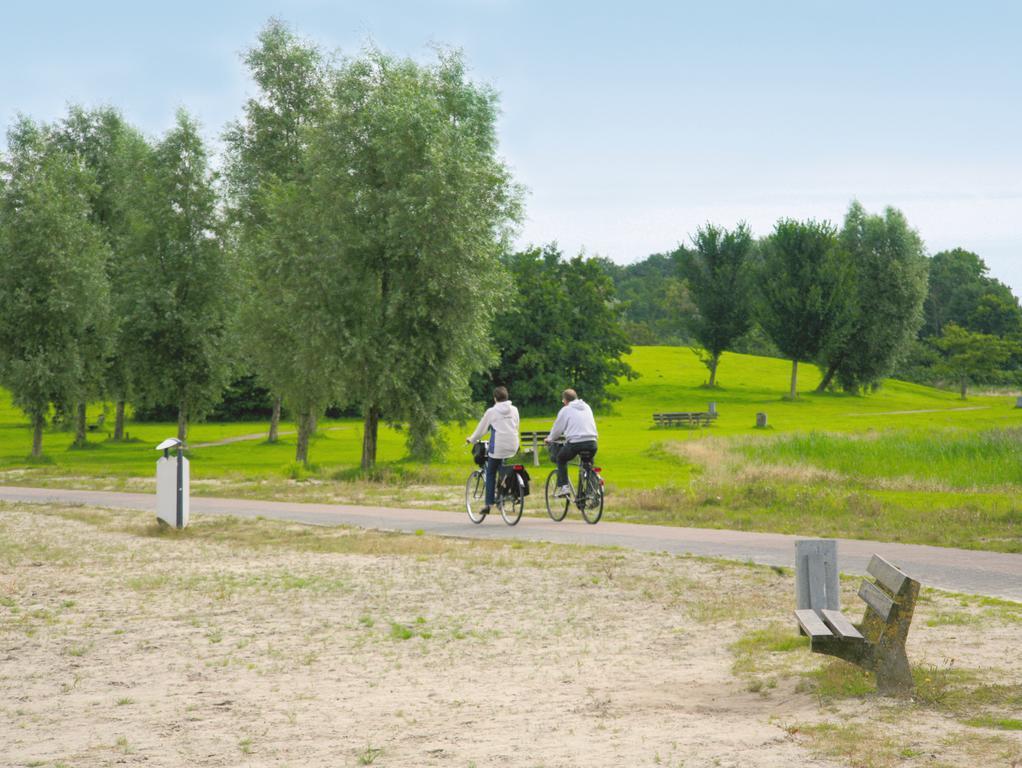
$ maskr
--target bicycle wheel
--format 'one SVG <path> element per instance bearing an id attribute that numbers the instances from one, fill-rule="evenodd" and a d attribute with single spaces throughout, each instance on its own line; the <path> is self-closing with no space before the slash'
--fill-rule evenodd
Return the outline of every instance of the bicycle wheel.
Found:
<path id="1" fill-rule="evenodd" d="M 583 480 L 584 486 L 584 498 L 579 501 L 580 510 L 585 521 L 590 524 L 595 524 L 601 519 L 604 506 L 604 495 L 603 484 L 599 475 L 593 471 L 587 471 Z"/>
<path id="2" fill-rule="evenodd" d="M 481 511 L 485 505 L 485 475 L 483 471 L 477 470 L 470 474 L 466 483 L 465 500 L 466 510 L 469 518 L 473 523 L 478 524 L 484 520 L 487 515 Z"/>
<path id="3" fill-rule="evenodd" d="M 570 502 L 570 498 L 566 497 L 555 497 L 554 494 L 557 488 L 557 473 L 555 469 L 549 475 L 546 482 L 545 495 L 547 512 L 551 519 L 557 522 L 562 521 L 566 516 Z"/>
<path id="4" fill-rule="evenodd" d="M 519 487 L 516 493 L 507 494 L 500 497 L 497 502 L 501 517 L 508 526 L 513 526 L 518 523 L 522 515 L 524 507 L 524 498 Z M 515 476 L 513 482 L 518 483 L 517 475 Z"/>

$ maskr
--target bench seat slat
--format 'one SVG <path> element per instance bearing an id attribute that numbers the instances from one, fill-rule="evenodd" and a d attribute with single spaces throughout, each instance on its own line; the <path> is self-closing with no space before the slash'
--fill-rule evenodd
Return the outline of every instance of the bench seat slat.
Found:
<path id="1" fill-rule="evenodd" d="M 867 568 L 867 572 L 877 579 L 878 583 L 896 595 L 901 592 L 906 583 L 912 580 L 906 574 L 883 558 L 874 553 Z"/>
<path id="2" fill-rule="evenodd" d="M 868 581 L 864 581 L 861 585 L 858 594 L 867 604 L 874 611 L 886 622 L 890 617 L 896 604 L 894 600 L 877 587 Z"/>
<path id="3" fill-rule="evenodd" d="M 802 628 L 811 639 L 830 638 L 834 636 L 830 629 L 829 629 L 814 611 L 810 609 L 801 609 L 795 611 L 795 615 Z"/>
<path id="4" fill-rule="evenodd" d="M 834 634 L 843 639 L 864 640 L 862 635 L 843 614 L 839 611 L 828 609 L 822 609 L 821 613 L 826 624 L 833 630 Z"/>

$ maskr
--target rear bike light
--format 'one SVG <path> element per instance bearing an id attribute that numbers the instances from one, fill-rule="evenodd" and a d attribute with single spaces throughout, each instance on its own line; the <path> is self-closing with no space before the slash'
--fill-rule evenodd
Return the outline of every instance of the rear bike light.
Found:
<path id="1" fill-rule="evenodd" d="M 521 465 L 513 465 L 513 470 L 517 472 L 523 471 L 525 466 Z"/>
<path id="2" fill-rule="evenodd" d="M 594 472 L 599 473 L 603 470 L 602 469 L 601 467 L 594 467 L 593 470 Z"/>

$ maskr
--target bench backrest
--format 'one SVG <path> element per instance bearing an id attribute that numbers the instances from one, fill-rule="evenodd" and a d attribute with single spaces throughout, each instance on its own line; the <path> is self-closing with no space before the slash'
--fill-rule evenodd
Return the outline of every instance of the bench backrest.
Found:
<path id="1" fill-rule="evenodd" d="M 840 598 L 837 559 L 837 540 L 796 540 L 796 609 L 831 610 L 840 610 Z"/>

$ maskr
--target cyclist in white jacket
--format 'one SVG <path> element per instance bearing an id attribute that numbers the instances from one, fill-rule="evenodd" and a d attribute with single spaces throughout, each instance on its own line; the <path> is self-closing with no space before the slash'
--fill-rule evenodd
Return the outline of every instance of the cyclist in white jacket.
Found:
<path id="1" fill-rule="evenodd" d="M 554 496 L 567 496 L 571 490 L 568 479 L 567 463 L 581 452 L 586 450 L 596 455 L 598 435 L 594 417 L 590 406 L 580 399 L 575 390 L 568 388 L 562 394 L 563 406 L 558 415 L 545 442 L 549 445 L 563 436 L 566 442 L 557 455 L 557 489 Z"/>
<path id="2" fill-rule="evenodd" d="M 486 411 L 471 436 L 465 439 L 471 445 L 481 438 L 485 432 L 489 429 L 488 451 L 485 472 L 485 505 L 481 511 L 484 515 L 488 513 L 495 500 L 496 474 L 504 459 L 514 456 L 519 451 L 519 413 L 516 407 L 511 404 L 507 387 L 499 386 L 494 389 L 494 405 Z"/>

